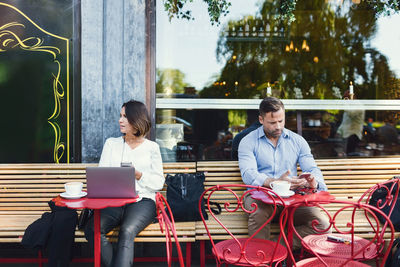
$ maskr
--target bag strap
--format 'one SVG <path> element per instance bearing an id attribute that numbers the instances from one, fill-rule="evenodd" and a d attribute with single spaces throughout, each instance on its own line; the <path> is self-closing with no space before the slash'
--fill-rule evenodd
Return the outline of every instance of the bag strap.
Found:
<path id="1" fill-rule="evenodd" d="M 221 214 L 222 208 L 221 210 L 221 205 L 218 203 L 213 201 L 209 201 L 210 205 L 210 208 L 213 213 L 217 215 Z M 216 208 L 211 207 L 212 205 L 216 207 Z"/>

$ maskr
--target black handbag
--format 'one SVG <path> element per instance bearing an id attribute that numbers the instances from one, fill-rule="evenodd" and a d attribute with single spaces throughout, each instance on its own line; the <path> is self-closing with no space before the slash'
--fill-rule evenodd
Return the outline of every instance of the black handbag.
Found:
<path id="1" fill-rule="evenodd" d="M 196 173 L 181 173 L 174 175 L 167 175 L 166 179 L 167 189 L 167 201 L 173 214 L 175 221 L 197 221 L 201 220 L 198 204 L 201 195 L 204 191 L 204 184 L 205 176 L 203 172 L 198 172 Z M 205 219 L 209 219 L 205 209 L 204 202 L 201 206 L 201 211 Z M 217 203 L 211 203 L 216 206 L 217 210 L 213 209 L 213 213 L 219 214 L 221 211 L 221 206 Z"/>
<path id="2" fill-rule="evenodd" d="M 83 230 L 85 227 L 89 219 L 93 214 L 93 211 L 94 210 L 85 208 L 86 209 L 83 209 L 78 218 L 77 228 L 80 230 Z"/>

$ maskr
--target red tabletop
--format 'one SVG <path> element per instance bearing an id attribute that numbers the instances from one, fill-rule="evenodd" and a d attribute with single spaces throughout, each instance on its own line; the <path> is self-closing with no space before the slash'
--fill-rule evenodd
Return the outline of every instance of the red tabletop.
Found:
<path id="1" fill-rule="evenodd" d="M 327 191 L 319 191 L 315 193 L 302 195 L 298 194 L 294 194 L 293 196 L 286 198 L 282 198 L 283 202 L 284 201 L 285 205 L 289 206 L 300 202 L 307 201 L 317 201 L 315 200 L 322 201 L 333 200 L 336 198 Z M 272 199 L 268 197 L 261 191 L 252 191 L 251 194 L 253 199 L 261 200 L 265 203 L 269 204 L 273 204 L 273 203 Z"/>
<path id="2" fill-rule="evenodd" d="M 91 209 L 102 209 L 108 207 L 117 207 L 122 206 L 126 204 L 136 202 L 138 197 L 134 198 L 122 198 L 124 199 L 109 198 L 105 199 L 101 198 L 89 198 L 85 197 L 78 199 L 66 199 L 59 196 L 53 199 L 53 200 L 57 206 L 65 206 L 69 208 L 76 209 L 88 208 Z"/>

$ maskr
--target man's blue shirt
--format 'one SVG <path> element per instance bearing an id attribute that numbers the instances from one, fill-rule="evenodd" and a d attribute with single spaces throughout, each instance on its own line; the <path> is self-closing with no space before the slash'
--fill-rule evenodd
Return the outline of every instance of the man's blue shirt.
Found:
<path id="1" fill-rule="evenodd" d="M 278 140 L 276 148 L 273 144 L 266 136 L 262 125 L 259 128 L 250 133 L 241 140 L 238 151 L 239 165 L 241 172 L 242 178 L 245 184 L 258 186 L 263 185 L 266 178 L 278 178 L 288 170 L 291 172 L 290 176 L 297 176 L 297 163 L 299 164 L 302 171 L 312 173 L 318 182 L 318 190 L 326 191 L 327 188 L 324 182 L 323 176 L 320 170 L 316 165 L 309 146 L 305 139 L 301 136 L 287 129 L 283 129 L 282 133 Z"/>

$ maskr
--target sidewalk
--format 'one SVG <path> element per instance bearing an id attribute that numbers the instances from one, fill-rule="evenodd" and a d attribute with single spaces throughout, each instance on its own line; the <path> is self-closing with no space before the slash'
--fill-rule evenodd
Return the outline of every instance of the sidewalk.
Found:
<path id="1" fill-rule="evenodd" d="M 139 257 L 144 257 L 153 256 L 164 257 L 166 253 L 165 248 L 165 243 L 137 243 L 135 249 L 135 255 Z M 23 249 L 22 246 L 13 244 L 5 246 L 7 244 L 0 244 L 0 258 L 25 257 L 34 257 L 38 255 L 31 250 Z M 83 244 L 74 245 L 73 252 L 76 258 L 83 257 L 90 257 L 90 251 L 84 242 Z M 197 243 L 192 244 L 192 260 L 191 267 L 200 267 L 199 256 L 199 244 Z M 167 262 L 135 262 L 134 267 L 159 267 L 168 266 Z M 0 263 L 0 267 L 38 267 L 38 263 Z M 69 267 L 92 267 L 94 263 L 70 263 Z M 216 266 L 214 259 L 210 259 L 206 261 L 206 267 Z M 173 262 L 171 267 L 179 267 L 179 262 Z M 185 252 L 185 244 L 181 244 L 183 252 Z M 48 265 L 44 263 L 44 267 L 48 267 Z"/>

